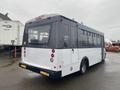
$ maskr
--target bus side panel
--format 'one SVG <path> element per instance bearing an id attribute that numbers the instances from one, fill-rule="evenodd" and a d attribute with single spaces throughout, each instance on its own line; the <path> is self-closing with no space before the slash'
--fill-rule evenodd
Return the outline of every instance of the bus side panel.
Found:
<path id="1" fill-rule="evenodd" d="M 79 48 L 77 53 L 78 53 L 79 57 L 78 55 L 79 58 L 78 59 L 76 58 L 75 57 L 73 61 L 72 58 L 72 54 L 71 49 L 66 49 L 62 50 L 62 55 L 60 59 L 62 64 L 62 77 L 67 75 L 71 74 L 80 70 L 80 66 L 82 59 L 86 56 L 89 60 L 89 66 L 91 66 L 100 62 L 101 62 L 101 48 L 81 48 L 83 49 Z"/>
<path id="2" fill-rule="evenodd" d="M 62 51 L 62 76 L 64 76 L 70 74 L 70 70 L 71 60 L 71 50 L 69 49 L 65 49 L 63 50 Z"/>
<path id="3" fill-rule="evenodd" d="M 78 58 L 74 58 L 73 60 L 72 56 L 73 58 L 72 51 L 71 49 L 62 49 L 64 50 L 59 50 L 60 53 L 61 51 L 61 55 L 57 57 L 59 57 L 59 60 L 62 65 L 62 77 L 70 74 L 75 72 L 79 71 L 79 65 L 78 61 L 79 63 Z M 77 56 L 75 57 L 78 57 L 78 54 L 77 49 L 73 52 L 75 52 Z"/>
<path id="4" fill-rule="evenodd" d="M 81 60 L 86 56 L 88 58 L 89 62 L 89 66 L 91 66 L 100 62 L 101 62 L 101 48 L 81 48 L 83 49 L 79 49 L 79 59 L 81 64 Z"/>

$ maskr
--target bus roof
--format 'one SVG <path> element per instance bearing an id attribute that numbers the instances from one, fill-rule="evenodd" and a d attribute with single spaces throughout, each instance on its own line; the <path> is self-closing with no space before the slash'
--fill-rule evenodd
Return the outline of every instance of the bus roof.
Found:
<path id="1" fill-rule="evenodd" d="M 31 19 L 26 23 L 29 23 L 39 21 L 44 19 L 51 18 L 58 16 L 61 16 L 58 14 L 44 14 L 46 15 L 42 15 L 35 18 Z"/>
<path id="2" fill-rule="evenodd" d="M 79 22 L 76 21 L 68 18 L 62 15 L 58 14 L 45 14 L 47 15 L 42 15 L 28 21 L 27 23 L 37 22 L 45 19 L 58 17 L 69 20 L 70 21 L 76 24 L 80 29 L 85 30 L 90 32 L 99 34 L 103 36 L 105 34 L 101 32 L 87 26 L 79 23 Z"/>

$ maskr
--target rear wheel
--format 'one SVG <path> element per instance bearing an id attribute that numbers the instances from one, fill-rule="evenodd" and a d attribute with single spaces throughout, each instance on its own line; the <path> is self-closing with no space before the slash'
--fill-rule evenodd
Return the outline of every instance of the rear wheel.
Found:
<path id="1" fill-rule="evenodd" d="M 105 63 L 103 62 L 105 62 L 106 54 L 107 53 L 105 53 L 103 58 L 101 62 Z"/>
<path id="2" fill-rule="evenodd" d="M 81 74 L 85 74 L 87 70 L 88 66 L 87 65 L 87 61 L 85 60 L 83 61 L 82 62 L 80 68 L 80 72 Z"/>

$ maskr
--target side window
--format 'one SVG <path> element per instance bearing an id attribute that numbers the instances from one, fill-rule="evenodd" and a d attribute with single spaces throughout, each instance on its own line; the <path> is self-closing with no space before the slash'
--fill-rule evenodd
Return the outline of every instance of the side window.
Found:
<path id="1" fill-rule="evenodd" d="M 70 31 L 71 29 L 71 47 L 73 48 L 77 48 L 77 27 L 73 26 L 72 25 Z"/>
<path id="2" fill-rule="evenodd" d="M 87 38 L 86 47 L 89 48 L 89 34 L 88 30 L 86 36 Z"/>
<path id="3" fill-rule="evenodd" d="M 95 47 L 98 47 L 97 35 L 96 33 L 95 36 Z"/>
<path id="4" fill-rule="evenodd" d="M 100 41 L 100 37 L 101 36 L 97 35 L 97 46 L 100 47 L 101 45 L 100 46 L 101 41 L 100 43 L 101 39 Z"/>
<path id="5" fill-rule="evenodd" d="M 87 31 L 83 31 L 83 47 L 87 47 L 88 42 L 87 37 Z"/>
<path id="6" fill-rule="evenodd" d="M 87 31 L 83 30 L 84 29 L 79 29 L 78 32 L 78 47 L 84 47 L 82 48 L 88 47 L 88 42 L 87 33 L 88 35 Z"/>
<path id="7" fill-rule="evenodd" d="M 94 33 L 92 33 L 92 47 L 94 47 Z"/>
<path id="8" fill-rule="evenodd" d="M 82 47 L 83 39 L 83 29 L 82 31 L 79 27 L 78 32 L 78 47 L 81 48 Z"/>
<path id="9" fill-rule="evenodd" d="M 104 47 L 105 46 L 104 43 L 104 37 L 102 36 L 100 36 L 100 47 Z"/>
<path id="10" fill-rule="evenodd" d="M 89 47 L 92 47 L 92 42 L 93 44 L 92 38 L 92 34 L 93 33 L 89 32 L 88 39 Z"/>
<path id="11" fill-rule="evenodd" d="M 97 34 L 90 32 L 84 30 L 79 28 L 78 31 L 78 48 L 87 48 L 100 47 L 103 45 L 102 43 L 104 39 L 103 38 L 105 37 L 103 37 L 98 34 Z"/>
<path id="12" fill-rule="evenodd" d="M 69 25 L 65 24 L 63 24 L 63 47 L 65 48 L 69 48 L 70 46 L 70 36 Z"/>
<path id="13" fill-rule="evenodd" d="M 93 46 L 96 47 L 96 36 L 94 32 L 93 35 Z"/>

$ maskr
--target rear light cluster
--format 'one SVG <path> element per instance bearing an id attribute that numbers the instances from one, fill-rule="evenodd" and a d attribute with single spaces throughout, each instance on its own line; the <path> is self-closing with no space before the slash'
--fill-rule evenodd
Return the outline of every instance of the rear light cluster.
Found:
<path id="1" fill-rule="evenodd" d="M 54 54 L 51 54 L 52 59 L 54 56 Z"/>
<path id="2" fill-rule="evenodd" d="M 55 49 L 52 49 L 51 57 L 50 61 L 53 62 L 54 61 L 55 53 Z"/>
<path id="3" fill-rule="evenodd" d="M 52 49 L 51 57 L 50 61 L 53 62 L 54 62 L 55 53 L 55 49 Z M 61 68 L 61 65 L 59 65 L 59 68 Z M 54 66 L 54 68 L 57 68 L 57 66 Z"/>
<path id="4" fill-rule="evenodd" d="M 53 62 L 54 62 L 55 53 L 55 49 L 52 49 L 51 57 L 50 61 Z M 59 69 L 60 68 L 63 66 L 59 65 Z M 54 68 L 57 68 L 57 66 L 54 66 Z"/>
<path id="5" fill-rule="evenodd" d="M 26 48 L 24 46 L 24 57 L 26 57 Z"/>

